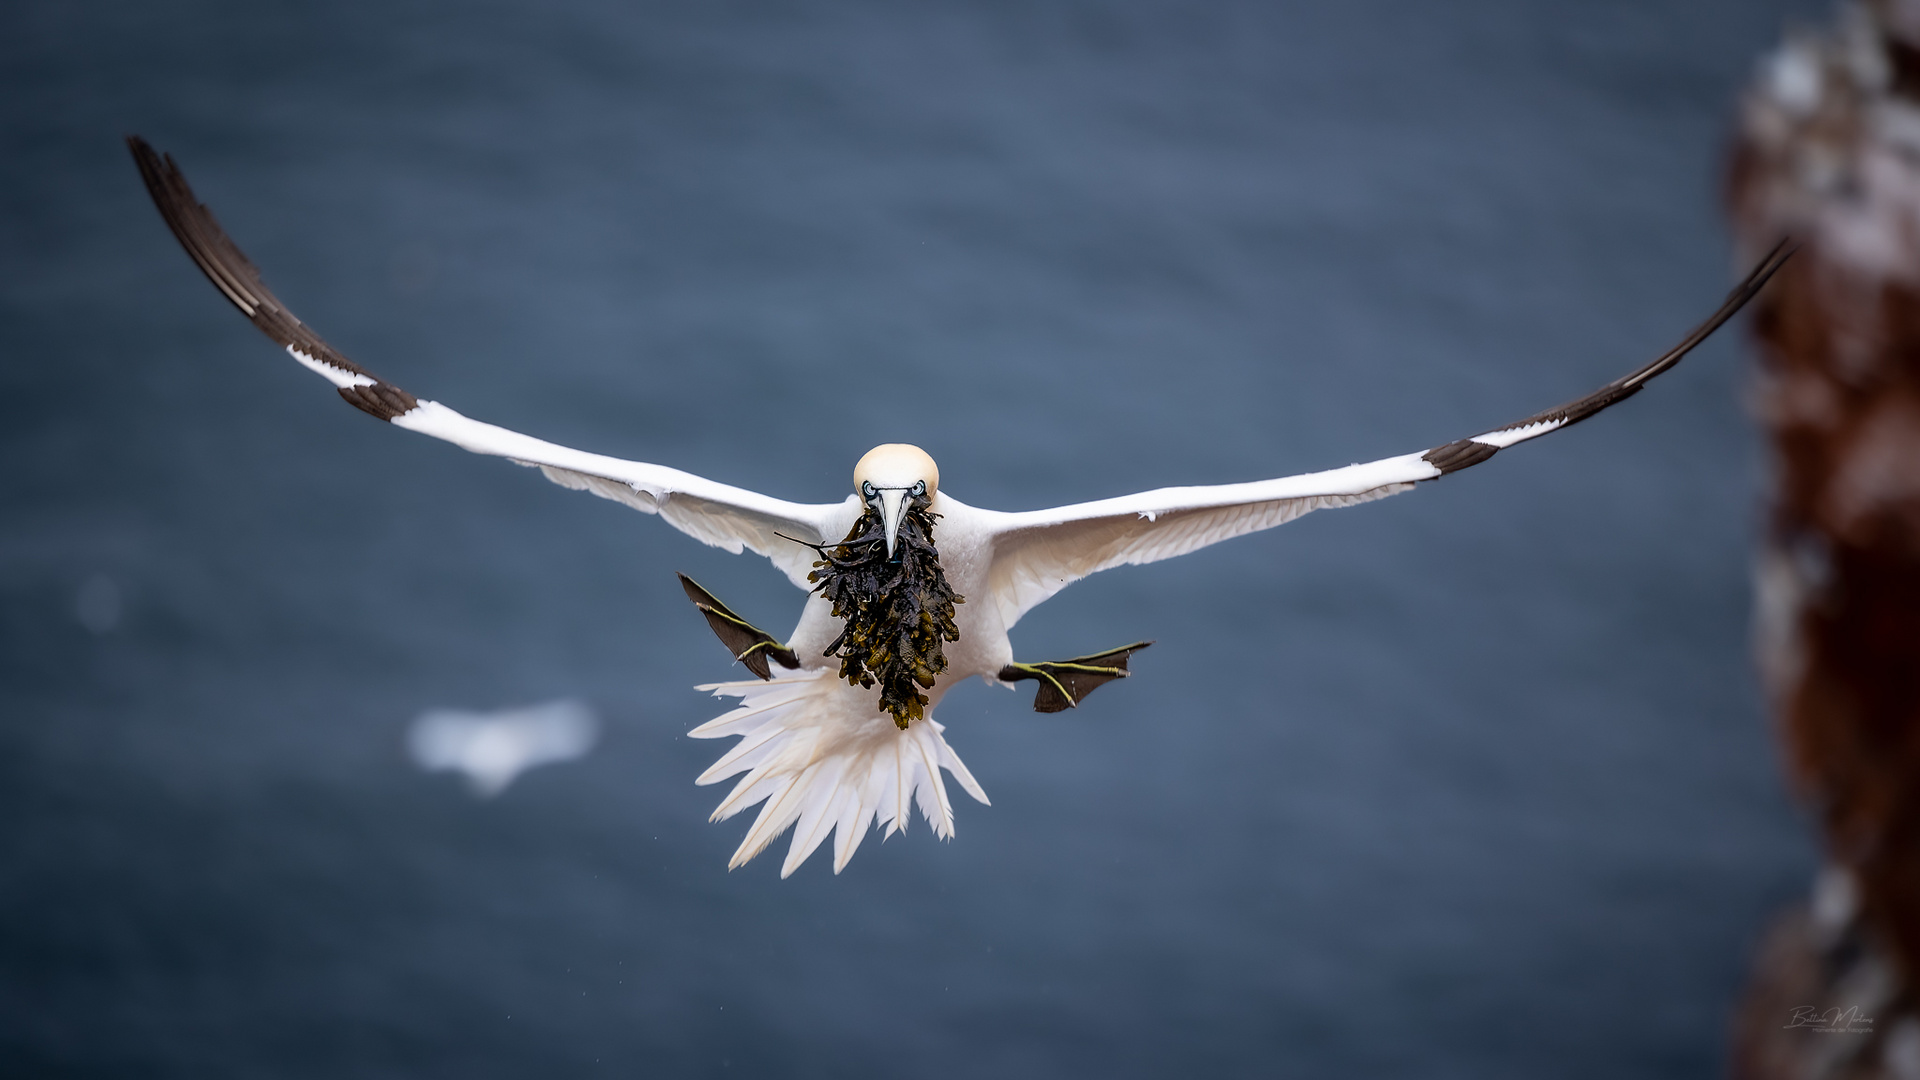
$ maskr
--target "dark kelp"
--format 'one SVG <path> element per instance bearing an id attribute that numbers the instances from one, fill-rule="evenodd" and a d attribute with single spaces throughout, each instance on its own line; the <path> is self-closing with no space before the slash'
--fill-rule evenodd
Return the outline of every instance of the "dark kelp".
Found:
<path id="1" fill-rule="evenodd" d="M 905 511 L 896 540 L 897 559 L 888 559 L 881 516 L 868 509 L 839 545 L 815 547 L 822 556 L 809 576 L 817 592 L 831 603 L 833 616 L 845 620 L 845 629 L 823 653 L 842 658 L 841 677 L 865 687 L 880 686 L 879 710 L 890 713 L 901 730 L 923 716 L 928 699 L 915 688 L 930 688 L 947 666 L 943 643 L 959 639 L 953 608 L 964 601 L 946 581 L 932 537 L 935 517 L 923 499 L 914 499 Z"/>

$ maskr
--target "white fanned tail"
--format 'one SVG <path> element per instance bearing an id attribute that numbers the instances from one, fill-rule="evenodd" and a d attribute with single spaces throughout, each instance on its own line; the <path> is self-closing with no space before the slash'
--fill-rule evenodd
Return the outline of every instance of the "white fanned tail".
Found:
<path id="1" fill-rule="evenodd" d="M 703 685 L 697 689 L 742 699 L 739 707 L 690 731 L 691 738 L 743 737 L 695 781 L 704 786 L 746 772 L 710 819 L 721 821 L 764 799 L 761 813 L 729 863 L 729 870 L 752 860 L 792 825 L 796 829 L 780 877 L 789 877 L 835 830 L 834 873 L 839 874 L 872 826 L 884 830 L 883 838 L 906 828 L 916 803 L 940 839 L 953 837 L 953 810 L 940 770 L 944 767 L 975 800 L 987 805 L 987 796 L 942 736 L 943 727 L 929 717 L 901 732 L 890 715 L 877 709 L 875 691 L 847 684 L 831 669 L 817 669 L 779 678 Z"/>

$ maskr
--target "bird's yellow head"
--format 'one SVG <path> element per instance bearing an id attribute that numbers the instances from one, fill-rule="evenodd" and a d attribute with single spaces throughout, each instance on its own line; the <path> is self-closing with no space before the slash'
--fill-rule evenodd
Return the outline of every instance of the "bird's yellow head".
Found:
<path id="1" fill-rule="evenodd" d="M 937 465 L 924 450 L 909 444 L 882 444 L 867 452 L 856 465 L 854 472 L 854 488 L 863 503 L 880 515 L 885 533 L 889 558 L 894 551 L 899 525 L 910 500 L 920 499 L 930 502 L 938 490 L 939 476 Z"/>

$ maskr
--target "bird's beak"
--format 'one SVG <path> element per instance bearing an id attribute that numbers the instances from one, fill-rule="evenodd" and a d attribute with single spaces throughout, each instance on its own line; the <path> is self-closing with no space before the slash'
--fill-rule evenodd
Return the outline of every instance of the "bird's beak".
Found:
<path id="1" fill-rule="evenodd" d="M 906 503 L 907 490 L 899 488 L 880 488 L 878 492 L 881 504 L 880 510 L 886 541 L 888 559 L 892 558 L 895 551 L 898 528 L 902 520 Z"/>

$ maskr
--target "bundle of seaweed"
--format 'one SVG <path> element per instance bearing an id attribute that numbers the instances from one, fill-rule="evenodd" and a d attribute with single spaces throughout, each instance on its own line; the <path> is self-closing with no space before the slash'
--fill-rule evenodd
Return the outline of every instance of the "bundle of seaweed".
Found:
<path id="1" fill-rule="evenodd" d="M 889 559 L 881 517 L 869 508 L 839 545 L 815 547 L 822 556 L 809 576 L 817 592 L 831 603 L 833 616 L 845 620 L 845 629 L 823 653 L 842 658 L 841 677 L 865 687 L 880 686 L 879 710 L 891 713 L 899 729 L 906 730 L 912 720 L 922 718 L 928 699 L 915 688 L 930 688 L 947 666 L 942 643 L 959 639 L 953 608 L 965 598 L 955 594 L 945 578 L 932 537 L 935 517 L 923 499 L 914 499 L 905 510 L 896 539 L 896 557 Z"/>

